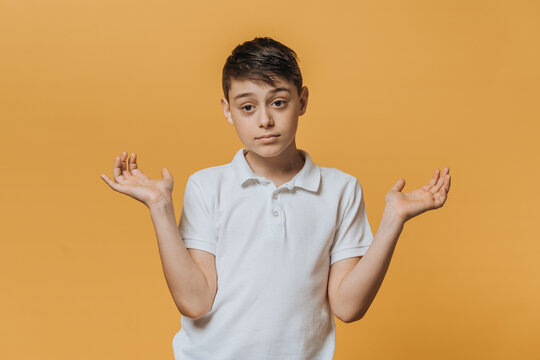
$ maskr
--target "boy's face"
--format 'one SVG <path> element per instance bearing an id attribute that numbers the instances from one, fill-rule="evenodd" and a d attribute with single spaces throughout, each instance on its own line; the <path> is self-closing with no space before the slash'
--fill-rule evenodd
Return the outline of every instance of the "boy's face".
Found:
<path id="1" fill-rule="evenodd" d="M 229 101 L 222 97 L 221 102 L 225 116 L 229 124 L 234 125 L 241 141 L 247 148 L 260 156 L 267 157 L 277 156 L 291 144 L 295 138 L 298 122 L 298 117 L 304 114 L 306 110 L 308 97 L 308 89 L 304 85 L 299 96 L 296 87 L 292 81 L 288 81 L 280 77 L 276 81 L 275 86 L 261 84 L 248 80 L 231 79 L 231 86 L 229 92 Z M 259 139 L 265 135 L 278 135 L 268 139 Z"/>

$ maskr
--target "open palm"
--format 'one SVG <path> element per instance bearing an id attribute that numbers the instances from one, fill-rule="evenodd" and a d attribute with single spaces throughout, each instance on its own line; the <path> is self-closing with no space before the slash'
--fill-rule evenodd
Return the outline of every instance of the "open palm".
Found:
<path id="1" fill-rule="evenodd" d="M 405 185 L 405 179 L 399 179 L 385 197 L 386 206 L 391 208 L 395 214 L 401 218 L 404 222 L 428 210 L 436 209 L 442 207 L 445 203 L 450 186 L 451 178 L 449 174 L 450 168 L 445 168 L 441 177 L 439 175 L 441 170 L 437 169 L 429 183 L 419 188 L 407 193 L 401 192 Z"/>
<path id="2" fill-rule="evenodd" d="M 101 178 L 114 190 L 127 195 L 142 202 L 149 207 L 158 202 L 166 199 L 171 196 L 174 184 L 173 177 L 167 168 L 162 168 L 162 180 L 157 180 L 151 179 L 138 168 L 136 154 L 133 153 L 126 165 L 127 152 L 123 152 L 121 155 L 116 157 L 113 169 L 114 182 L 104 174 L 101 174 Z"/>

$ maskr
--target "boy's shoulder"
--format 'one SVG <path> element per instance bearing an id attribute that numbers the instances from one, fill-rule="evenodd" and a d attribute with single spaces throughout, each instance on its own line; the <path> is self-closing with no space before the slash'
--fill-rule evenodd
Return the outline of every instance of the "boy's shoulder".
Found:
<path id="1" fill-rule="evenodd" d="M 330 167 L 318 166 L 321 170 L 321 174 L 329 181 L 341 183 L 347 183 L 359 181 L 355 176 L 340 169 L 334 167 Z"/>
<path id="2" fill-rule="evenodd" d="M 190 179 L 200 185 L 206 187 L 210 186 L 214 186 L 220 183 L 224 179 L 231 167 L 231 163 L 226 164 L 218 165 L 200 169 L 194 172 L 189 176 L 188 181 Z"/>
<path id="3" fill-rule="evenodd" d="M 320 167 L 323 180 L 331 189 L 330 193 L 343 199 L 351 199 L 358 195 L 363 196 L 363 188 L 359 179 L 355 176 L 340 169 L 333 167 Z"/>

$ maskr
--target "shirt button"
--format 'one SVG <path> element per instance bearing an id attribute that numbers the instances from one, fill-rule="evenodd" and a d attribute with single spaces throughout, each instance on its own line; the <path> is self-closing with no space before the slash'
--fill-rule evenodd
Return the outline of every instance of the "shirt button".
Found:
<path id="1" fill-rule="evenodd" d="M 276 211 L 274 211 L 273 215 L 276 216 L 278 216 L 279 213 Z"/>

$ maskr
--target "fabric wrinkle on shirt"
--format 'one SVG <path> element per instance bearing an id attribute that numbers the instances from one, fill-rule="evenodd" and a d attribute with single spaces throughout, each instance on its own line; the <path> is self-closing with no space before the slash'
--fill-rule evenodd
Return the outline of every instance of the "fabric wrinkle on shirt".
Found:
<path id="1" fill-rule="evenodd" d="M 373 235 L 367 218 L 361 185 L 355 177 L 338 169 L 317 166 L 305 150 L 297 149 L 305 161 L 302 168 L 292 179 L 277 187 L 273 182 L 254 173 L 245 159 L 246 148 L 240 148 L 230 163 L 199 170 L 190 175 L 186 184 L 180 222 L 180 232 L 186 246 L 215 254 L 218 279 L 218 289 L 211 311 L 197 320 L 181 315 L 181 328 L 172 339 L 175 359 L 204 360 L 251 359 L 255 360 L 294 359 L 331 360 L 335 349 L 335 325 L 327 295 L 327 283 L 331 264 L 346 258 L 364 255 L 373 241 Z"/>

